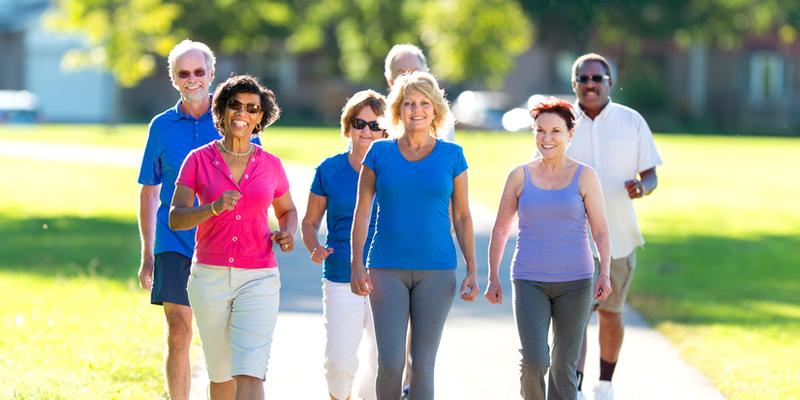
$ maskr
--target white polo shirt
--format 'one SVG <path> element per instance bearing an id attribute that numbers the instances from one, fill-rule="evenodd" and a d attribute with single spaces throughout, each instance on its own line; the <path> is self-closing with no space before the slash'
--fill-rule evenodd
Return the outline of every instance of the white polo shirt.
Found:
<path id="1" fill-rule="evenodd" d="M 567 155 L 594 168 L 598 173 L 604 192 L 606 214 L 610 235 L 612 259 L 624 258 L 645 243 L 639 229 L 632 199 L 628 195 L 624 182 L 633 179 L 638 179 L 638 173 L 660 165 L 662 161 L 655 146 L 651 130 L 642 116 L 636 111 L 628 107 L 614 103 L 609 99 L 608 104 L 594 120 L 585 115 L 576 100 L 574 107 L 576 114 L 576 128 L 571 145 L 567 151 Z"/>

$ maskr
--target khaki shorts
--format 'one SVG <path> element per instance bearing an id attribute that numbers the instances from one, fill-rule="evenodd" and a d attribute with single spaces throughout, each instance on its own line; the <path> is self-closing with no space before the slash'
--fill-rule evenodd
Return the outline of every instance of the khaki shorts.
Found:
<path id="1" fill-rule="evenodd" d="M 191 273 L 187 286 L 189 299 L 200 335 L 210 381 L 217 383 L 225 382 L 238 375 L 246 375 L 261 379 L 265 378 L 279 304 L 280 277 L 277 268 L 243 269 L 194 263 L 191 267 Z"/>
<path id="2" fill-rule="evenodd" d="M 594 308 L 609 312 L 617 313 L 621 313 L 628 294 L 636 266 L 636 256 L 634 251 L 626 257 L 611 260 L 610 267 L 610 278 L 612 289 L 611 295 L 604 301 L 599 303 L 595 303 Z M 599 272 L 599 260 L 595 258 L 595 279 Z"/>

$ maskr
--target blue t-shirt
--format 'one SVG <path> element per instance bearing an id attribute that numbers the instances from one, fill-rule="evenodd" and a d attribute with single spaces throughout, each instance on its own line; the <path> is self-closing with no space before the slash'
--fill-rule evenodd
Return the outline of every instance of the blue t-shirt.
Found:
<path id="1" fill-rule="evenodd" d="M 334 248 L 334 252 L 325 259 L 323 266 L 323 277 L 334 282 L 345 283 L 350 282 L 350 260 L 351 250 L 350 241 L 354 210 L 356 205 L 357 189 L 359 175 L 351 166 L 348 159 L 348 151 L 331 157 L 323 161 L 317 168 L 311 188 L 311 192 L 317 195 L 326 197 L 327 203 L 326 209 L 327 237 L 326 247 Z M 375 228 L 375 212 L 371 218 L 370 225 L 365 244 L 363 257 L 365 261 Z"/>
<path id="2" fill-rule="evenodd" d="M 456 268 L 456 254 L 450 230 L 449 206 L 453 190 L 453 180 L 468 168 L 461 146 L 438 138 L 431 154 L 420 160 L 411 162 L 404 158 L 398 148 L 396 139 L 374 141 L 363 161 L 363 165 L 373 170 L 376 175 L 377 221 L 376 230 L 367 260 L 367 268 L 379 268 L 439 270 Z"/>
<path id="3" fill-rule="evenodd" d="M 180 168 L 190 151 L 222 137 L 214 126 L 210 108 L 198 119 L 181 112 L 179 100 L 175 106 L 166 110 L 153 118 L 148 127 L 148 137 L 138 178 L 138 183 L 144 185 L 161 185 L 160 194 L 160 204 L 157 214 L 154 254 L 166 252 L 176 252 L 191 258 L 194 251 L 196 229 L 174 231 L 169 228 L 168 219 L 169 210 Z M 255 138 L 254 143 L 261 143 Z"/>

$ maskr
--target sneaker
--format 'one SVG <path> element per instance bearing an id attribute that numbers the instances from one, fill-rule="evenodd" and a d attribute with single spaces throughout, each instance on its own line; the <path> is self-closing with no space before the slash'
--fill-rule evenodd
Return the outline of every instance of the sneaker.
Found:
<path id="1" fill-rule="evenodd" d="M 613 390 L 612 386 L 611 381 L 600 381 L 593 387 L 594 400 L 613 400 L 614 396 L 613 395 Z"/>

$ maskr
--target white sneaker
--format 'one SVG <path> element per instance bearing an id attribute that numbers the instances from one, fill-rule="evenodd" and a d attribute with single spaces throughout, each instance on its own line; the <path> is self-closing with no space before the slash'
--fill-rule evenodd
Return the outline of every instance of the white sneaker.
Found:
<path id="1" fill-rule="evenodd" d="M 594 400 L 613 400 L 614 396 L 613 395 L 613 389 L 612 385 L 610 381 L 600 381 L 593 387 Z"/>

